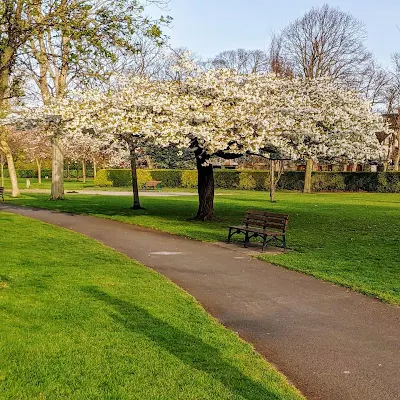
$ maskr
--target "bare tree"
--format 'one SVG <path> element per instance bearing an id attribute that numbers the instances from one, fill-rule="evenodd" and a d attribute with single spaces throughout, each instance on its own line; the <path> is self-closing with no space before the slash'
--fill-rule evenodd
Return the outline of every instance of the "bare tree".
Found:
<path id="1" fill-rule="evenodd" d="M 310 78 L 315 78 L 325 76 L 351 84 L 364 68 L 365 64 L 372 58 L 364 45 L 365 37 L 364 25 L 352 16 L 328 5 L 324 5 L 320 8 L 314 8 L 285 28 L 277 37 L 280 47 L 279 55 L 290 65 L 295 75 Z"/>
<path id="2" fill-rule="evenodd" d="M 365 66 L 358 78 L 354 77 L 354 88 L 362 94 L 366 99 L 370 101 L 373 107 L 380 111 L 386 111 L 387 97 L 391 90 L 393 85 L 393 74 L 388 70 L 381 67 L 376 61 L 371 59 Z"/>
<path id="3" fill-rule="evenodd" d="M 290 64 L 282 55 L 282 38 L 275 35 L 272 38 L 270 46 L 269 55 L 270 71 L 274 73 L 279 77 L 290 78 L 294 75 L 292 68 Z"/>
<path id="4" fill-rule="evenodd" d="M 294 75 L 312 79 L 323 77 L 328 77 L 340 83 L 353 88 L 360 84 L 362 74 L 372 57 L 365 47 L 366 34 L 363 24 L 351 15 L 326 4 L 319 8 L 313 8 L 302 17 L 296 20 L 289 25 L 277 36 L 271 47 L 277 61 L 289 67 Z M 304 191 L 307 192 L 307 187 L 311 182 L 313 160 L 307 160 L 305 186 Z"/>
<path id="5" fill-rule="evenodd" d="M 400 157 L 400 53 L 395 53 L 392 57 L 391 81 L 385 93 L 386 117 L 393 129 L 393 133 L 385 138 L 385 141 L 388 146 L 388 160 L 392 159 L 394 171 L 399 171 Z"/>
<path id="6" fill-rule="evenodd" d="M 269 70 L 269 57 L 267 53 L 261 50 L 254 50 L 238 49 L 236 50 L 230 50 L 221 52 L 214 58 L 209 61 L 210 66 L 214 68 L 225 68 L 232 69 L 240 73 L 246 74 L 264 72 Z"/>

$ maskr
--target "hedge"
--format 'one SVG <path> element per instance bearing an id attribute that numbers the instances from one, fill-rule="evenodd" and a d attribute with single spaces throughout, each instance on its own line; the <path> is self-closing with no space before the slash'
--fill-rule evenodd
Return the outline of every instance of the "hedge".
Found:
<path id="1" fill-rule="evenodd" d="M 376 192 L 400 192 L 400 172 L 314 172 L 312 178 L 312 187 L 314 192 L 325 191 L 344 191 L 355 192 L 359 191 Z M 269 172 L 258 170 L 226 170 L 214 169 L 215 188 L 228 189 L 257 190 L 269 190 Z M 197 170 L 148 170 L 138 169 L 138 176 L 139 187 L 149 180 L 156 180 L 161 181 L 163 186 L 170 187 L 197 188 Z M 93 183 L 98 186 L 131 186 L 131 174 L 130 170 L 117 169 L 99 170 Z M 304 183 L 304 171 L 286 171 L 281 177 L 277 185 L 278 189 L 289 190 L 302 190 Z"/>
<path id="2" fill-rule="evenodd" d="M 17 176 L 20 178 L 37 178 L 38 174 L 37 169 L 17 169 Z M 48 177 L 51 178 L 52 173 L 51 169 L 43 169 L 42 168 L 41 173 L 42 178 Z M 69 174 L 71 179 L 72 178 L 77 178 L 78 174 L 76 169 L 71 169 Z M 92 178 L 94 177 L 94 173 L 93 169 L 87 169 L 86 172 L 86 177 L 88 178 Z M 4 175 L 7 179 L 9 176 L 8 169 L 4 169 Z M 83 179 L 82 178 L 82 170 L 79 170 L 79 178 Z M 64 178 L 67 178 L 67 172 L 65 169 L 64 174 Z"/>

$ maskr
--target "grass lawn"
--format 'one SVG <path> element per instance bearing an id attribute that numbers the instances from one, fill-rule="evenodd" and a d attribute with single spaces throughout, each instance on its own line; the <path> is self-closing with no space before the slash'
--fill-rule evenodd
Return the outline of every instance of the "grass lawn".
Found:
<path id="1" fill-rule="evenodd" d="M 305 195 L 300 193 L 282 192 L 277 194 L 278 203 L 269 204 L 267 192 L 232 191 L 222 193 L 216 197 L 216 214 L 222 219 L 218 222 L 203 223 L 186 220 L 195 214 L 197 203 L 197 197 L 183 197 L 165 198 L 143 197 L 142 203 L 146 210 L 137 212 L 129 209 L 132 200 L 128 197 L 86 196 L 70 196 L 63 202 L 48 202 L 45 195 L 33 195 L 10 201 L 12 203 L 99 216 L 150 227 L 201 240 L 212 241 L 226 240 L 227 226 L 232 223 L 239 223 L 247 208 L 264 209 L 289 213 L 288 245 L 293 250 L 278 256 L 261 256 L 265 260 L 343 285 L 393 304 L 400 304 L 400 264 L 399 260 L 400 238 L 400 194 L 352 193 L 331 193 Z"/>
<path id="2" fill-rule="evenodd" d="M 60 228 L 22 217 L 0 212 L 0 322 L 0 399 L 110 399 L 183 400 L 216 399 L 281 400 L 302 398 L 279 373 L 234 334 L 217 323 L 187 294 L 163 277 L 93 240 Z"/>
<path id="3" fill-rule="evenodd" d="M 70 180 L 65 180 L 65 190 L 83 189 L 87 190 L 88 189 L 100 189 L 99 187 L 95 187 L 93 183 L 93 179 L 87 179 L 85 184 L 81 180 L 77 181 L 75 178 Z M 30 178 L 30 189 L 46 189 L 50 190 L 51 186 L 51 177 L 48 179 L 42 178 L 42 182 L 39 186 L 37 178 Z M 18 178 L 18 184 L 20 189 L 26 189 L 26 178 Z M 9 178 L 5 178 L 4 186 L 6 190 L 11 190 L 11 183 Z"/>

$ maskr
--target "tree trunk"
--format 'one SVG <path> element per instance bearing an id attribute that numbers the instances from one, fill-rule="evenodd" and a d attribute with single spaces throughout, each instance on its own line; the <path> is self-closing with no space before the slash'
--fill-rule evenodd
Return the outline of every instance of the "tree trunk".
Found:
<path id="1" fill-rule="evenodd" d="M 96 178 L 97 174 L 97 165 L 96 160 L 97 159 L 93 158 L 93 170 L 94 178 Z"/>
<path id="2" fill-rule="evenodd" d="M 351 172 L 352 171 L 353 172 L 357 172 L 357 168 L 358 164 L 357 163 L 353 163 L 352 166 Z"/>
<path id="3" fill-rule="evenodd" d="M 50 200 L 64 200 L 64 181 L 63 176 L 64 172 L 63 153 L 61 138 L 56 134 L 52 139 L 52 180 Z"/>
<path id="4" fill-rule="evenodd" d="M 82 162 L 82 171 L 83 183 L 86 183 L 86 162 L 84 159 Z"/>
<path id="5" fill-rule="evenodd" d="M 275 193 L 276 189 L 275 174 L 275 160 L 270 159 L 270 200 L 271 202 L 275 202 Z"/>
<path id="6" fill-rule="evenodd" d="M 397 135 L 397 142 L 398 142 L 396 158 L 395 156 L 394 160 L 394 171 L 398 172 L 399 171 L 400 157 L 400 130 L 398 130 Z"/>
<path id="7" fill-rule="evenodd" d="M 41 162 L 38 158 L 34 159 L 36 160 L 37 167 L 38 179 L 38 184 L 41 185 L 42 181 L 41 172 L 42 174 L 41 166 Z"/>
<path id="8" fill-rule="evenodd" d="M 0 186 L 3 187 L 4 187 L 4 158 L 3 154 L 0 154 L 0 170 L 1 180 L 1 184 Z"/>
<path id="9" fill-rule="evenodd" d="M 314 164 L 312 159 L 307 159 L 305 175 L 304 187 L 303 192 L 306 193 L 311 193 L 312 189 L 312 180 L 313 164 Z"/>
<path id="10" fill-rule="evenodd" d="M 0 146 L 6 158 L 7 163 L 8 167 L 9 176 L 11 181 L 12 191 L 12 197 L 17 197 L 21 194 L 20 193 L 18 185 L 18 181 L 14 163 L 12 153 L 10 148 L 9 147 L 7 142 L 3 139 L 0 142 Z"/>
<path id="11" fill-rule="evenodd" d="M 150 156 L 146 156 L 146 161 L 148 170 L 149 169 L 153 169 L 154 167 L 154 165 L 151 157 Z"/>
<path id="12" fill-rule="evenodd" d="M 70 162 L 68 162 L 67 165 L 67 179 L 69 180 L 71 179 L 70 170 Z"/>
<path id="13" fill-rule="evenodd" d="M 136 161 L 137 160 L 135 147 L 131 142 L 129 145 L 130 153 L 131 171 L 132 181 L 133 203 L 132 209 L 136 210 L 141 209 L 143 209 L 140 204 L 139 193 L 137 178 L 137 174 Z"/>
<path id="14" fill-rule="evenodd" d="M 213 168 L 211 164 L 206 165 L 204 166 L 202 165 L 207 158 L 196 158 L 197 163 L 198 179 L 198 188 L 199 204 L 197 214 L 195 219 L 203 221 L 210 220 L 214 219 L 214 181 Z"/>

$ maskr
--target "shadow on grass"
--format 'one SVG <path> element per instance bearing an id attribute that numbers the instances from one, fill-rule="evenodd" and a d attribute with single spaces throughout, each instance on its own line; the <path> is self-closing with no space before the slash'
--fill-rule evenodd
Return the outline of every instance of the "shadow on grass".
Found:
<path id="1" fill-rule="evenodd" d="M 259 383 L 252 380 L 235 367 L 229 364 L 222 356 L 219 350 L 204 342 L 195 336 L 182 331 L 151 315 L 145 310 L 135 305 L 112 296 L 94 287 L 86 287 L 82 290 L 88 295 L 113 307 L 117 314 L 113 314 L 112 318 L 127 329 L 146 336 L 156 344 L 164 349 L 190 367 L 209 374 L 215 379 L 219 380 L 230 392 L 245 399 L 252 400 L 277 400 L 281 398 Z"/>

